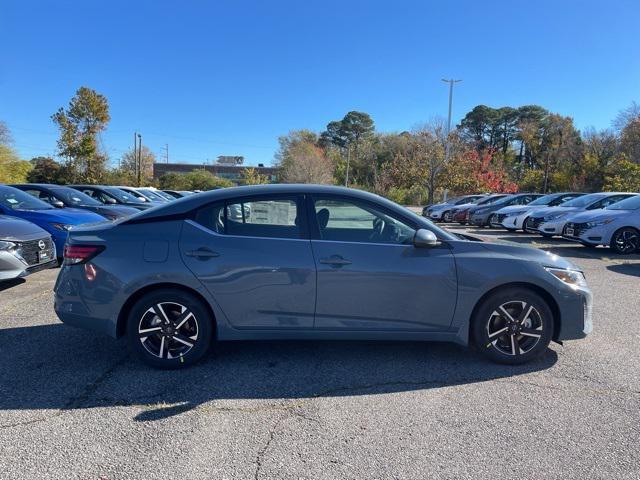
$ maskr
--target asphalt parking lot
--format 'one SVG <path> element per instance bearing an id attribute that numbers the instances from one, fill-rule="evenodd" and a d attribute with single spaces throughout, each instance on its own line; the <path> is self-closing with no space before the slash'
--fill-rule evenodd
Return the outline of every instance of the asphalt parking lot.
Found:
<path id="1" fill-rule="evenodd" d="M 166 479 L 351 478 L 373 479 L 464 478 L 640 478 L 640 255 L 616 257 L 606 249 L 589 249 L 560 240 L 548 240 L 530 235 L 471 229 L 468 233 L 535 246 L 568 257 L 584 269 L 595 297 L 593 334 L 585 340 L 554 345 L 542 359 L 526 366 L 510 367 L 492 364 L 473 352 L 454 345 L 433 343 L 317 342 L 246 342 L 221 345 L 205 362 L 185 371 L 155 371 L 130 358 L 124 343 L 62 325 L 53 314 L 51 290 L 58 270 L 44 271 L 0 288 L 0 478 Z"/>

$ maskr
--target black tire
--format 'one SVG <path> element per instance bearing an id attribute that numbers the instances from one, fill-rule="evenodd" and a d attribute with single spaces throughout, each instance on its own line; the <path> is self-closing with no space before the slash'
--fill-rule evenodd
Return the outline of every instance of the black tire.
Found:
<path id="1" fill-rule="evenodd" d="M 530 217 L 526 217 L 523 222 L 522 225 L 522 232 L 527 233 L 528 233 L 525 227 L 529 218 Z"/>
<path id="2" fill-rule="evenodd" d="M 209 310 L 202 301 L 192 294 L 180 290 L 160 289 L 143 296 L 134 304 L 129 313 L 127 321 L 127 340 L 130 350 L 143 362 L 155 368 L 170 369 L 187 367 L 201 360 L 210 349 L 214 335 L 214 322 Z M 151 332 L 143 337 L 141 333 Z"/>
<path id="3" fill-rule="evenodd" d="M 640 250 L 640 232 L 636 229 L 632 227 L 624 227 L 617 230 L 611 237 L 610 248 L 620 255 L 630 254 Z"/>
<path id="4" fill-rule="evenodd" d="M 554 318 L 550 307 L 542 297 L 533 291 L 525 288 L 513 287 L 498 291 L 484 300 L 477 310 L 472 321 L 473 344 L 480 352 L 494 362 L 513 365 L 529 362 L 545 352 L 551 340 L 554 328 Z M 511 318 L 502 311 L 501 306 Z M 523 310 L 522 301 L 526 305 Z"/>

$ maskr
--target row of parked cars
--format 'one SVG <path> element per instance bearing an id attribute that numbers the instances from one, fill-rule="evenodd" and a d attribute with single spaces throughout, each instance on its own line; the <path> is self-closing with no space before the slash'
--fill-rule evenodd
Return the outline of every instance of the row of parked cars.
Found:
<path id="1" fill-rule="evenodd" d="M 0 185 L 0 281 L 12 279 L 40 270 L 57 266 L 62 256 L 64 245 L 70 229 L 77 226 L 116 220 L 194 193 L 189 191 L 159 190 L 152 188 L 142 188 L 88 185 L 17 184 L 15 185 Z"/>
<path id="2" fill-rule="evenodd" d="M 619 254 L 628 254 L 640 251 L 640 195 L 632 192 L 600 192 L 596 193 L 562 192 L 544 195 L 536 193 L 468 195 L 452 198 L 442 203 L 424 207 L 422 215 L 436 222 L 456 223 L 478 227 L 502 228 L 512 232 L 521 231 L 538 234 L 547 237 L 559 236 L 588 247 L 607 246 Z"/>

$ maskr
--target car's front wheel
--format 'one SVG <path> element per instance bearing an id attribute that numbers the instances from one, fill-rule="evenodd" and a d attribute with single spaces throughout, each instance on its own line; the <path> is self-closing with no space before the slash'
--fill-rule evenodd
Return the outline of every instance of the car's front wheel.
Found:
<path id="1" fill-rule="evenodd" d="M 203 358 L 211 345 L 213 334 L 213 322 L 210 314 L 203 302 L 193 295 L 186 292 L 163 289 L 147 294 L 140 298 L 129 312 L 127 327 L 127 336 L 130 349 L 143 362 L 154 367 L 170 369 L 188 366 Z"/>
<path id="2" fill-rule="evenodd" d="M 508 364 L 518 364 L 525 363 L 537 357 L 546 351 L 552 337 L 554 325 L 554 320 L 552 312 L 546 301 L 533 291 L 523 288 L 508 288 L 503 291 L 496 292 L 485 300 L 478 309 L 473 319 L 473 338 L 475 346 L 486 356 L 496 362 Z"/>
<path id="3" fill-rule="evenodd" d="M 640 250 L 640 233 L 635 228 L 629 227 L 625 227 L 616 231 L 612 236 L 610 246 L 617 254 L 630 254 Z"/>

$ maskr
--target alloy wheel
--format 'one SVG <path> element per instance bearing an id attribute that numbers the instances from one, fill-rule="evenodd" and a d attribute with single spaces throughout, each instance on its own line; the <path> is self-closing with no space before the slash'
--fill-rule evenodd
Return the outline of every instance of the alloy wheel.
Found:
<path id="1" fill-rule="evenodd" d="M 527 302 L 518 300 L 504 303 L 492 312 L 486 324 L 486 331 L 489 341 L 486 347 L 492 347 L 503 355 L 516 356 L 523 355 L 534 349 L 542 337 L 544 325 L 542 317 L 536 308 Z"/>
<path id="2" fill-rule="evenodd" d="M 159 302 L 146 310 L 140 319 L 138 326 L 138 337 L 142 345 L 149 354 L 161 359 L 172 359 L 184 356 L 193 348 L 198 340 L 198 321 L 194 313 L 185 306 L 175 302 Z"/>
<path id="3" fill-rule="evenodd" d="M 638 232 L 635 230 L 630 228 L 626 228 L 619 231 L 615 234 L 614 240 L 614 244 L 615 250 L 622 254 L 629 254 L 635 252 L 640 246 L 640 238 Z"/>

